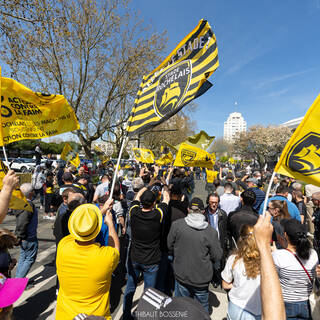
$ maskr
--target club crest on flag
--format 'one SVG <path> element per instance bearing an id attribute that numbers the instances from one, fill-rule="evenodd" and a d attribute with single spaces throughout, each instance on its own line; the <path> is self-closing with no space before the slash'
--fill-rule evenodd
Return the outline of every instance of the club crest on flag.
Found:
<path id="1" fill-rule="evenodd" d="M 295 144 L 291 148 L 287 156 L 286 161 L 286 165 L 292 170 L 308 176 L 320 173 L 320 134 L 314 132 L 310 132 L 303 137 Z"/>
<path id="2" fill-rule="evenodd" d="M 140 150 L 133 150 L 134 152 L 135 157 L 140 158 L 141 156 Z"/>
<path id="3" fill-rule="evenodd" d="M 154 108 L 155 112 L 158 116 L 162 118 L 167 114 L 173 112 L 177 108 L 178 108 L 186 93 L 189 87 L 192 74 L 191 69 L 191 64 L 190 60 L 186 60 L 174 65 L 164 72 L 164 74 L 160 76 L 156 90 L 154 98 Z"/>
<path id="4" fill-rule="evenodd" d="M 181 160 L 184 165 L 187 166 L 194 160 L 197 154 L 196 152 L 190 150 L 186 150 L 185 149 L 181 150 Z"/>

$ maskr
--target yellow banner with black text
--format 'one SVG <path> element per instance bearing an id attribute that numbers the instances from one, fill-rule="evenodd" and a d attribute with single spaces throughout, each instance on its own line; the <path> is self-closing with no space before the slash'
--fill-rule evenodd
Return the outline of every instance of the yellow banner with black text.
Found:
<path id="1" fill-rule="evenodd" d="M 80 127 L 74 111 L 62 95 L 47 95 L 33 91 L 13 79 L 1 77 L 1 119 L 0 142 L 1 146 L 17 141 L 25 139 L 39 139 L 56 135 L 70 131 L 79 129 Z"/>

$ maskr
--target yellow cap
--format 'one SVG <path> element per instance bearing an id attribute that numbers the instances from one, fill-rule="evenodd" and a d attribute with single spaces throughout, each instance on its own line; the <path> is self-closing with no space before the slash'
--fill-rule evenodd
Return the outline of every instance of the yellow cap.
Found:
<path id="1" fill-rule="evenodd" d="M 100 209 L 96 206 L 92 204 L 83 204 L 76 208 L 71 215 L 68 222 L 68 226 L 70 234 L 77 240 L 84 242 L 86 241 L 90 241 L 96 238 L 99 233 L 101 229 L 102 223 L 102 215 Z"/>

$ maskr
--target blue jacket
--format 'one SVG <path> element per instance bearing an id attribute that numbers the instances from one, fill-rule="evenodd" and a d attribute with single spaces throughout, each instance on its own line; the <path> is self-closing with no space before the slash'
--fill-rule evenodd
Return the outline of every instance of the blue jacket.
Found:
<path id="1" fill-rule="evenodd" d="M 290 201 L 285 197 L 280 195 L 276 195 L 276 196 L 269 198 L 267 202 L 267 207 L 269 203 L 269 201 L 274 200 L 286 201 L 287 203 L 289 213 L 291 217 L 301 222 L 301 220 L 300 213 L 296 205 Z M 264 202 L 264 200 L 260 207 L 259 214 L 262 214 L 263 210 Z"/>
<path id="2" fill-rule="evenodd" d="M 250 190 L 254 192 L 256 196 L 256 200 L 253 206 L 252 206 L 255 212 L 259 212 L 261 205 L 264 201 L 265 197 L 265 192 L 260 189 L 257 187 L 248 188 L 248 190 Z"/>

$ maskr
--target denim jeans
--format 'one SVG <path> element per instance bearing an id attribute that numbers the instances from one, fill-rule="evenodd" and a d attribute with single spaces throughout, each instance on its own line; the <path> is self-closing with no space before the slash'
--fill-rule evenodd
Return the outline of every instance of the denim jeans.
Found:
<path id="1" fill-rule="evenodd" d="M 127 266 L 128 268 L 128 278 L 123 300 L 123 320 L 127 320 L 132 319 L 131 312 L 133 298 L 136 288 L 139 276 L 143 272 L 144 282 L 144 289 L 151 287 L 155 287 L 158 272 L 159 268 L 159 264 L 147 265 L 136 262 L 132 262 L 129 257 Z"/>
<path id="2" fill-rule="evenodd" d="M 229 301 L 228 305 L 227 318 L 229 320 L 259 320 L 261 319 L 261 315 L 255 315 L 245 310 Z"/>
<path id="3" fill-rule="evenodd" d="M 39 189 L 34 189 L 34 196 L 32 200 L 32 201 L 36 199 L 38 194 L 40 195 L 40 203 L 42 207 L 44 204 L 44 191 L 43 187 Z"/>
<path id="4" fill-rule="evenodd" d="M 38 240 L 30 241 L 23 240 L 21 243 L 20 248 L 20 254 L 17 268 L 16 273 L 16 278 L 23 278 L 26 276 L 36 259 L 38 250 Z"/>
<path id="5" fill-rule="evenodd" d="M 302 319 L 311 319 L 309 306 L 309 302 L 307 301 L 300 301 L 298 302 L 285 302 L 285 304 L 286 318 L 289 319 L 295 320 Z"/>
<path id="6" fill-rule="evenodd" d="M 155 288 L 160 291 L 171 297 L 173 293 L 175 284 L 174 283 L 173 260 L 173 256 L 167 254 L 169 253 L 166 252 L 162 252 L 161 262 L 160 262 L 158 275 Z"/>
<path id="7" fill-rule="evenodd" d="M 195 299 L 203 306 L 205 310 L 209 313 L 209 294 L 208 287 L 206 288 L 201 289 L 190 286 L 187 286 L 183 285 L 176 280 L 175 283 L 175 297 L 190 297 Z"/>

